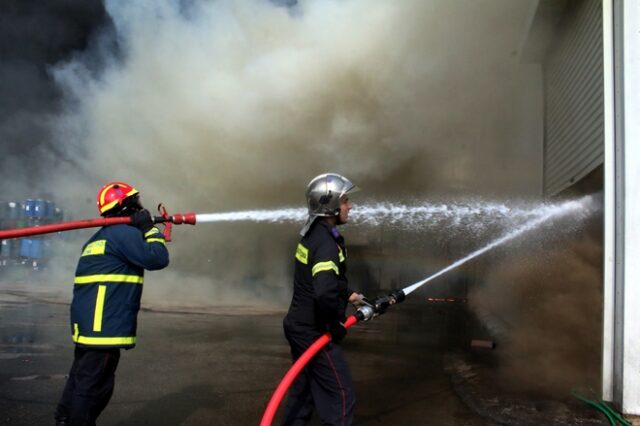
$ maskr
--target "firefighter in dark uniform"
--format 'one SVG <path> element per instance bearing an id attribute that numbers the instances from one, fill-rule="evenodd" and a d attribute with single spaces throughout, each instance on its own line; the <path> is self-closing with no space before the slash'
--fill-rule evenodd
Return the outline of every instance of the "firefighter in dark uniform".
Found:
<path id="1" fill-rule="evenodd" d="M 364 296 L 349 289 L 345 275 L 347 253 L 343 239 L 336 226 L 346 223 L 351 205 L 349 195 L 358 189 L 348 179 L 336 174 L 324 174 L 315 178 L 309 183 L 306 194 L 309 211 L 309 217 L 301 232 L 302 238 L 296 248 L 295 257 L 294 289 L 290 308 L 284 320 L 284 329 L 294 361 L 316 340 L 327 331 L 331 332 L 332 340 L 308 365 L 296 380 L 290 391 L 283 425 L 303 425 L 310 419 L 314 406 L 323 425 L 348 425 L 352 423 L 355 397 L 350 372 L 339 344 L 347 332 L 343 324 L 348 301 L 357 306 L 364 300 Z"/>
<path id="2" fill-rule="evenodd" d="M 149 211 L 144 209 L 139 200 L 139 191 L 124 182 L 111 182 L 100 189 L 97 198 L 99 212 L 103 217 L 131 216 L 131 224 L 120 224 L 103 227 L 91 237 L 83 247 L 76 271 L 70 314 L 72 338 L 75 344 L 74 359 L 64 391 L 55 413 L 56 425 L 94 425 L 97 418 L 110 400 L 114 386 L 114 374 L 118 364 L 121 349 L 132 349 L 136 344 L 137 316 L 140 306 L 145 270 L 158 270 L 166 267 L 170 261 L 163 234 L 155 227 Z"/>

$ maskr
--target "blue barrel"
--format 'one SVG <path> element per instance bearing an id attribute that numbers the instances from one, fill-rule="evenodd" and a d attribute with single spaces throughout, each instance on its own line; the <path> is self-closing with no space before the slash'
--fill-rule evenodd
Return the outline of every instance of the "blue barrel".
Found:
<path id="1" fill-rule="evenodd" d="M 10 258 L 12 253 L 11 254 L 11 250 L 12 240 L 3 240 L 1 241 L 0 242 L 0 257 L 3 258 Z"/>
<path id="2" fill-rule="evenodd" d="M 20 239 L 11 239 L 10 241 L 9 239 L 10 251 L 10 257 L 13 259 L 18 259 L 19 257 L 21 241 Z"/>
<path id="3" fill-rule="evenodd" d="M 7 227 L 8 217 L 8 202 L 1 201 L 0 204 L 0 229 L 8 229 L 9 227 L 8 225 Z"/>
<path id="4" fill-rule="evenodd" d="M 23 206 L 23 216 L 26 218 L 31 219 L 35 217 L 36 211 L 36 200 L 32 199 L 28 199 L 24 201 Z"/>
<path id="5" fill-rule="evenodd" d="M 46 213 L 45 220 L 46 218 L 46 223 L 53 223 L 55 220 L 55 212 L 56 208 L 54 202 L 49 200 L 46 200 Z"/>
<path id="6" fill-rule="evenodd" d="M 8 205 L 7 215 L 7 219 L 15 221 L 21 218 L 23 214 L 23 211 L 21 203 L 13 202 L 9 202 Z"/>
<path id="7" fill-rule="evenodd" d="M 34 201 L 34 208 L 33 217 L 37 219 L 45 219 L 47 216 L 48 211 L 47 208 L 47 201 L 42 199 L 38 199 Z"/>
<path id="8" fill-rule="evenodd" d="M 30 250 L 28 258 L 39 260 L 43 257 L 44 247 L 42 239 L 32 239 L 31 242 Z"/>
<path id="9" fill-rule="evenodd" d="M 31 248 L 32 242 L 33 240 L 29 238 L 22 238 L 20 241 L 20 249 L 19 253 L 20 257 L 25 258 L 29 258 L 31 255 Z"/>
<path id="10" fill-rule="evenodd" d="M 13 202 L 1 202 L 2 218 L 4 220 L 0 220 L 0 229 L 17 229 L 23 213 L 21 203 Z M 18 239 L 0 240 L 0 257 L 4 259 L 13 259 L 18 258 L 20 251 L 20 240 Z"/>

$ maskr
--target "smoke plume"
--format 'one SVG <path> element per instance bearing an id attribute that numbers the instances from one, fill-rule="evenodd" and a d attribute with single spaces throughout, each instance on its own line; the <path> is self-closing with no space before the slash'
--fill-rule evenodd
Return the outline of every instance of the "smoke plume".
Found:
<path id="1" fill-rule="evenodd" d="M 456 184 L 469 193 L 488 186 L 495 192 L 519 190 L 519 195 L 533 193 L 528 175 L 507 179 L 489 169 L 518 132 L 519 112 L 511 106 L 527 97 L 521 83 L 528 75 L 526 69 L 509 56 L 516 33 L 512 23 L 499 13 L 505 1 L 459 3 L 411 1 L 392 2 L 350 1 L 303 2 L 289 9 L 263 0 L 198 2 L 106 2 L 107 11 L 115 29 L 104 37 L 116 37 L 119 55 L 113 54 L 99 75 L 92 71 L 90 60 L 81 55 L 57 68 L 55 76 L 67 99 L 67 109 L 57 122 L 57 142 L 76 163 L 61 175 L 66 179 L 74 175 L 87 184 L 84 192 L 93 193 L 97 185 L 116 176 L 133 182 L 154 199 L 161 198 L 172 205 L 211 211 L 288 204 L 299 205 L 305 184 L 316 174 L 329 170 L 344 173 L 372 193 L 452 192 Z M 444 22 L 456 22 L 476 11 L 486 19 L 464 20 L 464 27 L 453 29 Z M 510 162 L 530 164 L 529 152 L 520 152 Z M 453 157 L 466 144 L 466 155 Z"/>
<path id="2" fill-rule="evenodd" d="M 539 66 L 518 64 L 516 52 L 529 6 L 527 1 L 497 0 L 436 1 L 408 0 L 390 2 L 369 0 L 284 2 L 251 1 L 143 1 L 105 1 L 105 15 L 91 23 L 78 50 L 56 58 L 46 70 L 60 96 L 43 121 L 36 112 L 28 112 L 29 119 L 44 123 L 47 133 L 42 144 L 14 143 L 30 156 L 17 162 L 17 181 L 29 181 L 18 173 L 33 157 L 43 172 L 34 188 L 65 188 L 54 193 L 73 217 L 95 216 L 94 194 L 101 185 L 110 180 L 126 180 L 141 190 L 147 208 L 162 200 L 173 210 L 207 212 L 303 205 L 304 186 L 314 175 L 331 170 L 345 175 L 357 183 L 368 197 L 399 199 L 437 194 L 468 195 L 530 196 L 539 194 L 541 148 L 537 117 L 541 117 Z M 197 230 L 176 228 L 171 271 L 160 275 L 170 289 L 197 273 L 214 283 L 205 298 L 220 300 L 229 288 L 248 287 L 240 301 L 277 294 L 290 287 L 291 251 L 298 227 L 265 227 L 238 225 L 200 225 Z M 273 293 L 255 290 L 266 283 Z"/>
<path id="3" fill-rule="evenodd" d="M 572 388 L 581 386 L 598 389 L 600 377 L 600 357 L 602 322 L 602 215 L 595 215 L 587 226 L 568 235 L 557 235 L 544 238 L 533 238 L 517 247 L 511 247 L 508 254 L 503 254 L 488 270 L 481 281 L 474 287 L 470 297 L 474 310 L 487 326 L 498 345 L 496 350 L 499 360 L 499 383 L 506 388 L 542 392 L 562 397 L 568 395 Z"/>

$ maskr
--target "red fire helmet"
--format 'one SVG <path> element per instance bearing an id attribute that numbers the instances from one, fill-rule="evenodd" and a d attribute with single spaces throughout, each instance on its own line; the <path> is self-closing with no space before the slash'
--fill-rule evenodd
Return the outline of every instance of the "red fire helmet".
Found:
<path id="1" fill-rule="evenodd" d="M 135 188 L 128 184 L 123 182 L 109 182 L 98 191 L 97 198 L 97 204 L 100 215 L 104 214 L 116 206 L 122 204 L 125 199 L 139 193 Z"/>

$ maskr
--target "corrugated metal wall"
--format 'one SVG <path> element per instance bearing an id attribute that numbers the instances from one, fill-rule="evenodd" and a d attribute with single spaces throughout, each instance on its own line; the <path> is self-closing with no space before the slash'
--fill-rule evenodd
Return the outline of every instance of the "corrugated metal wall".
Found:
<path id="1" fill-rule="evenodd" d="M 603 162 L 604 152 L 603 48 L 602 43 L 602 4 L 600 0 L 569 1 L 564 15 L 560 22 L 557 36 L 549 50 L 544 62 L 545 100 L 544 193 L 547 197 L 556 194 L 579 180 Z"/>

